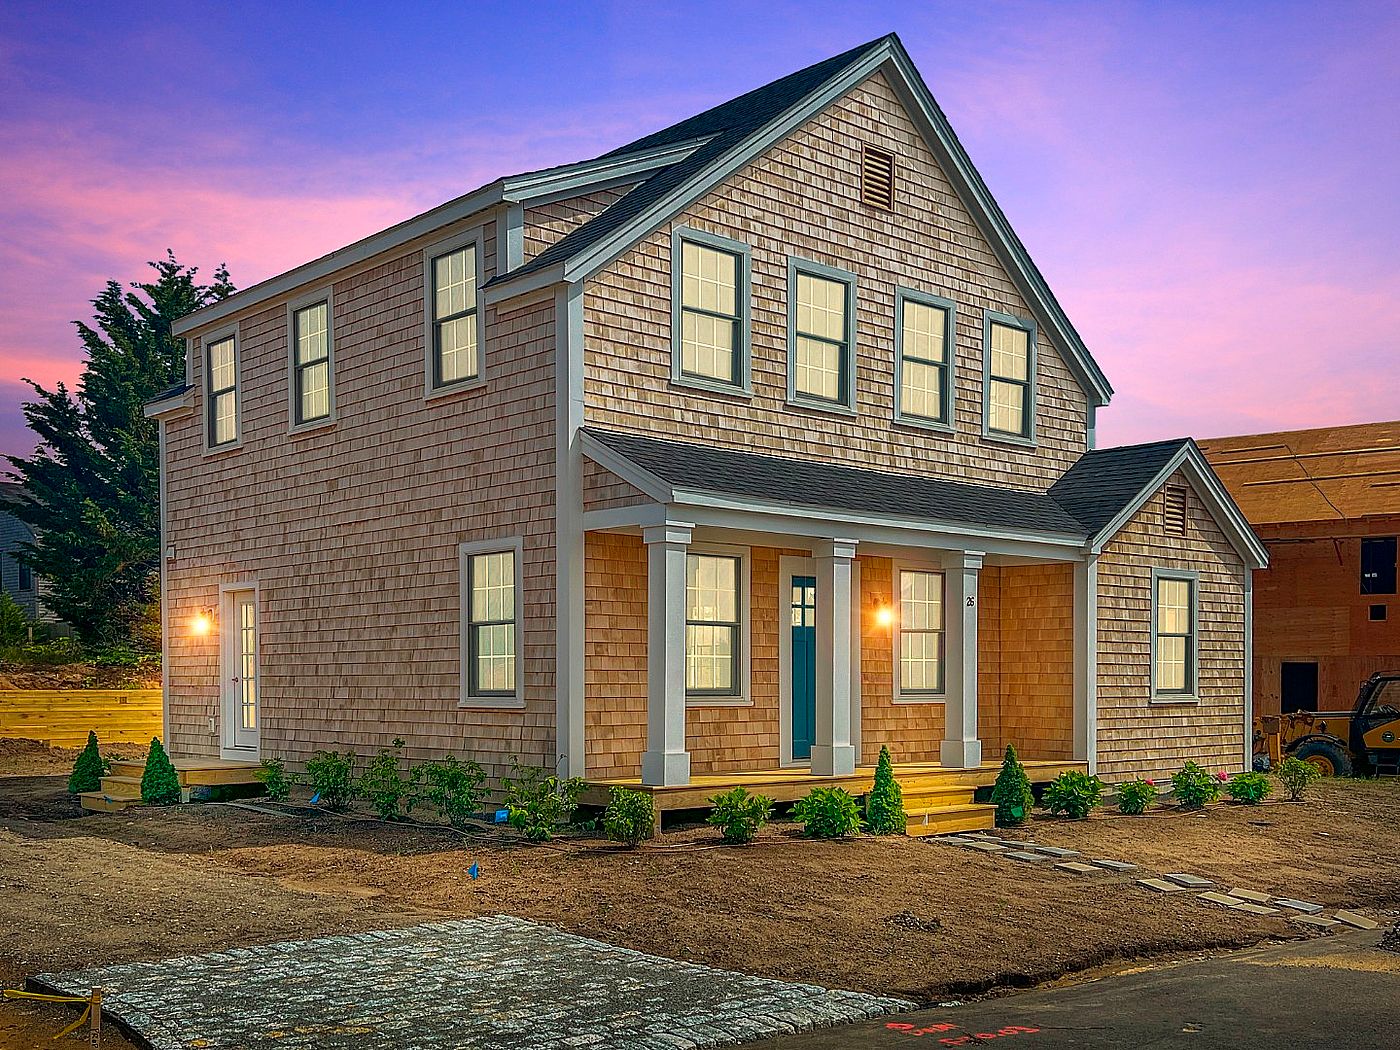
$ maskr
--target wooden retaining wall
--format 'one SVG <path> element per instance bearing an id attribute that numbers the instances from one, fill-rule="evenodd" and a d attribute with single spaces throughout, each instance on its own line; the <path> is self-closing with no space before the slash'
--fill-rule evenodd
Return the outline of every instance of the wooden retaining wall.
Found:
<path id="1" fill-rule="evenodd" d="M 162 691 L 158 689 L 135 690 L 0 690 L 0 738 L 21 738 L 37 740 L 57 747 L 76 747 L 85 744 L 89 731 L 95 730 L 102 743 L 149 743 L 152 736 L 162 736 Z"/>

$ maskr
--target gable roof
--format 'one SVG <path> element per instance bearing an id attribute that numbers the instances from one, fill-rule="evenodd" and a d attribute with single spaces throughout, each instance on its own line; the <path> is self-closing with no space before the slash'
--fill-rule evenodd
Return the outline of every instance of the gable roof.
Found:
<path id="1" fill-rule="evenodd" d="M 1201 442 L 1202 451 L 1251 522 L 1258 524 L 1357 519 L 1371 515 L 1400 515 L 1400 420 L 1356 425 L 1219 438 Z"/>

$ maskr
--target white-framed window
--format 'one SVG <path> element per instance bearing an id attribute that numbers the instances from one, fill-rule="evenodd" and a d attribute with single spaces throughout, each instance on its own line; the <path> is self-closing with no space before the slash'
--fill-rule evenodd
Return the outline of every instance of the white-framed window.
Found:
<path id="1" fill-rule="evenodd" d="M 480 303 L 480 286 L 482 279 L 482 246 L 480 232 L 472 232 L 429 247 L 424 253 L 425 318 L 427 359 L 426 385 L 429 396 L 477 385 L 484 381 L 484 327 Z"/>
<path id="2" fill-rule="evenodd" d="M 744 608 L 745 602 L 744 559 L 738 553 L 688 552 L 686 561 L 685 634 L 685 681 L 687 697 L 741 699 L 744 694 L 743 667 L 744 653 Z"/>
<path id="3" fill-rule="evenodd" d="M 750 252 L 748 245 L 731 239 L 688 228 L 676 228 L 672 237 L 672 376 L 676 382 L 729 393 L 749 391 L 749 342 Z"/>
<path id="4" fill-rule="evenodd" d="M 789 261 L 788 380 L 789 402 L 806 407 L 853 412 L 855 403 L 856 278 L 852 273 L 794 257 Z"/>
<path id="5" fill-rule="evenodd" d="M 1198 622 L 1198 578 L 1195 573 L 1153 569 L 1152 577 L 1152 694 L 1154 698 L 1168 700 L 1195 699 L 1197 690 Z"/>
<path id="6" fill-rule="evenodd" d="M 987 310 L 984 314 L 984 407 L 983 433 L 988 436 L 1023 443 L 1034 443 L 1035 433 L 1036 330 L 1033 322 Z"/>
<path id="7" fill-rule="evenodd" d="M 237 327 L 205 335 L 203 340 L 206 406 L 206 447 L 211 450 L 238 445 L 241 434 L 241 421 L 239 399 L 239 354 Z"/>
<path id="8" fill-rule="evenodd" d="M 946 654 L 945 578 L 942 571 L 913 567 L 896 567 L 896 584 L 898 588 L 897 661 L 897 696 L 904 700 L 942 699 L 945 693 Z"/>
<path id="9" fill-rule="evenodd" d="M 289 385 L 291 424 L 292 429 L 322 424 L 332 420 L 334 415 L 332 305 L 330 293 L 326 292 L 303 298 L 289 305 Z"/>
<path id="10" fill-rule="evenodd" d="M 896 389 L 895 417 L 901 422 L 950 430 L 953 420 L 954 334 L 956 310 L 952 300 L 900 287 L 896 293 L 895 341 Z"/>
<path id="11" fill-rule="evenodd" d="M 462 544 L 459 548 L 461 587 L 461 623 L 462 705 L 477 707 L 513 707 L 523 705 L 520 657 L 522 570 L 522 545 L 519 539 Z"/>

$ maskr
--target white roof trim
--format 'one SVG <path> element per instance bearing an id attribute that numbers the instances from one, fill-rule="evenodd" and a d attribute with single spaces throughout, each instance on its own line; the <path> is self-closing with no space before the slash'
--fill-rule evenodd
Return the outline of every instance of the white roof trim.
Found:
<path id="1" fill-rule="evenodd" d="M 194 391 L 193 386 L 188 386 L 183 391 L 146 402 L 143 408 L 143 417 L 157 419 L 177 415 L 192 408 Z"/>
<path id="2" fill-rule="evenodd" d="M 1086 550 L 1096 556 L 1137 514 L 1162 487 L 1171 475 L 1180 470 L 1185 472 L 1199 495 L 1236 550 L 1251 568 L 1262 569 L 1267 567 L 1269 559 L 1267 549 L 1216 475 L 1194 442 L 1187 442 L 1122 511 L 1090 539 Z"/>

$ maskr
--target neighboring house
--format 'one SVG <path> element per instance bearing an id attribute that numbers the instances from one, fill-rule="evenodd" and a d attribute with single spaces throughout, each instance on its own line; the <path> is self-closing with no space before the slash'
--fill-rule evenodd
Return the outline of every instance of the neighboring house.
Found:
<path id="1" fill-rule="evenodd" d="M 1256 578 L 1255 703 L 1258 713 L 1351 709 L 1361 685 L 1375 671 L 1400 669 L 1400 603 L 1397 599 L 1397 539 L 1400 535 L 1400 421 L 1225 438 L 1202 443 L 1204 452 L 1270 551 L 1270 567 Z"/>
<path id="2" fill-rule="evenodd" d="M 33 543 L 34 535 L 29 525 L 6 510 L 6 504 L 16 500 L 22 487 L 13 482 L 0 482 L 0 590 L 9 595 L 19 606 L 30 620 L 51 619 L 41 602 L 41 582 L 28 565 L 19 561 L 16 555 L 23 543 Z"/>
<path id="3" fill-rule="evenodd" d="M 1028 758 L 1076 760 L 1112 778 L 1167 772 L 1187 759 L 1239 770 L 1249 753 L 1249 580 L 1266 553 L 1189 439 L 1093 452 L 1094 417 L 1112 390 L 989 193 L 896 37 L 890 35 L 587 162 L 505 178 L 180 320 L 189 351 L 187 382 L 149 405 L 162 427 L 168 742 L 178 755 L 306 759 L 320 747 L 369 751 L 402 737 L 415 758 L 455 751 L 501 773 L 515 756 L 589 778 L 640 777 L 648 784 L 786 766 L 839 775 L 889 746 L 896 760 L 975 768 L 1014 742 Z"/>

